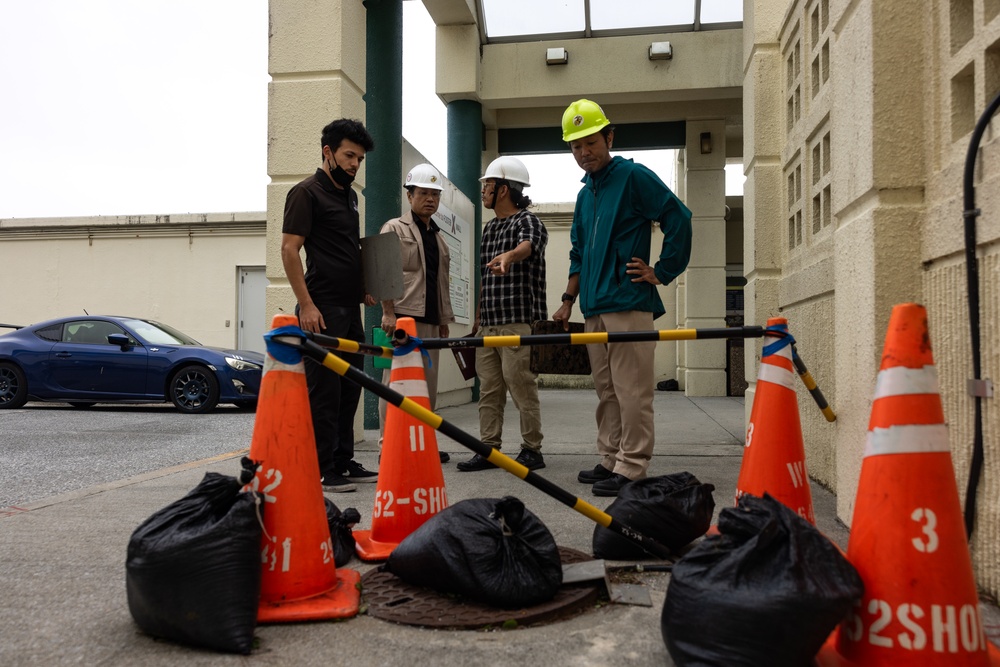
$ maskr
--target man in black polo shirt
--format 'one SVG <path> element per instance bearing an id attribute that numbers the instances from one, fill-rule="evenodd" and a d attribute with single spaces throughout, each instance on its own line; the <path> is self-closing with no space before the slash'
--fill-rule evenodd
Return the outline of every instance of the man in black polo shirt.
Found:
<path id="1" fill-rule="evenodd" d="M 527 210 L 532 201 L 522 191 L 530 185 L 527 169 L 518 158 L 503 156 L 491 162 L 482 178 L 482 204 L 498 216 L 484 226 L 480 251 L 482 279 L 474 331 L 480 336 L 530 335 L 532 321 L 547 319 L 545 253 L 548 237 L 547 230 L 537 217 Z M 536 376 L 530 369 L 530 349 L 526 346 L 512 347 L 485 347 L 476 349 L 476 367 L 480 382 L 479 416 L 481 441 L 497 449 L 501 448 L 505 404 L 508 390 L 520 414 L 521 450 L 516 460 L 531 471 L 546 467 L 541 451 L 542 432 Z M 495 468 L 486 458 L 476 454 L 471 459 L 456 464 L 459 471 L 475 471 Z"/>
<path id="2" fill-rule="evenodd" d="M 321 136 L 322 165 L 314 174 L 291 188 L 286 198 L 281 251 L 283 267 L 298 302 L 296 310 L 302 330 L 363 342 L 364 336 L 359 304 L 375 305 L 374 299 L 365 293 L 362 276 L 358 198 L 351 185 L 367 151 L 374 150 L 374 141 L 360 121 L 339 119 L 326 126 Z M 355 491 L 354 482 L 376 482 L 378 475 L 354 461 L 354 420 L 362 388 L 308 358 L 305 367 L 322 484 L 326 490 L 336 492 Z M 362 355 L 339 353 L 343 359 L 359 369 L 363 368 Z M 304 245 L 306 252 L 306 269 L 304 273 L 299 252 Z"/>

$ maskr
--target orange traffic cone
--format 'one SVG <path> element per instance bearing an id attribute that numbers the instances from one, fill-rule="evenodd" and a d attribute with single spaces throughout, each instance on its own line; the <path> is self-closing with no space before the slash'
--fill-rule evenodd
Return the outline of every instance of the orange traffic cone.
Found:
<path id="1" fill-rule="evenodd" d="M 1000 664 L 1000 653 L 985 637 L 966 538 L 927 327 L 926 310 L 917 304 L 900 304 L 892 310 L 875 392 L 847 554 L 863 579 L 865 591 L 859 607 L 833 633 L 816 659 L 826 667 L 854 665 L 981 667 Z"/>
<path id="2" fill-rule="evenodd" d="M 353 530 L 357 554 L 364 561 L 384 561 L 397 545 L 432 516 L 447 506 L 447 501 L 435 430 L 390 403 L 387 409 L 381 458 L 372 518 L 372 530 Z M 429 411 L 430 405 L 420 349 L 415 349 L 409 353 L 393 357 L 390 375 L 390 387 Z M 412 337 L 416 335 L 415 320 L 405 317 L 397 319 L 397 326 Z"/>
<path id="3" fill-rule="evenodd" d="M 351 570 L 336 570 L 320 476 L 302 354 L 297 350 L 269 340 L 249 457 L 260 464 L 251 488 L 264 494 L 262 553 L 262 580 L 258 621 L 262 623 L 353 617 L 359 611 L 359 573 Z M 298 327 L 297 317 L 277 314 L 271 328 Z"/>
<path id="4" fill-rule="evenodd" d="M 812 523 L 815 523 L 795 388 L 796 376 L 793 367 L 790 339 L 766 334 L 756 390 L 747 432 L 744 454 L 737 483 L 736 498 L 749 494 L 762 497 L 766 492 Z M 788 331 L 787 320 L 783 318 L 770 318 L 767 322 L 768 330 Z"/>

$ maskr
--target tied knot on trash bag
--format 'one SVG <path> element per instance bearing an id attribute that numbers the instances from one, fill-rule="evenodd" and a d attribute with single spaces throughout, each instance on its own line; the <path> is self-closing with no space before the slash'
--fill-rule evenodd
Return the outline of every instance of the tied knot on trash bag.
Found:
<path id="1" fill-rule="evenodd" d="M 352 529 L 361 519 L 359 511 L 355 508 L 346 508 L 342 511 L 328 498 L 324 497 L 328 524 L 333 545 L 335 566 L 339 568 L 344 566 L 352 559 L 355 552 L 355 542 Z"/>
<path id="2" fill-rule="evenodd" d="M 810 664 L 826 638 L 864 593 L 861 578 L 839 549 L 814 526 L 766 493 L 763 498 L 744 494 L 736 507 L 721 510 L 718 525 L 720 534 L 701 541 L 674 565 L 661 618 L 661 631 L 670 656 L 679 667 L 714 665 L 733 667 L 799 667 Z"/>
<path id="3" fill-rule="evenodd" d="M 129 609 L 137 625 L 147 634 L 184 644 L 222 651 L 246 654 L 252 651 L 261 583 L 260 545 L 262 533 L 260 495 L 243 489 L 252 478 L 258 464 L 244 457 L 239 478 L 211 472 L 187 495 L 153 514 L 134 531 L 128 543 L 126 565 L 126 590 Z"/>
<path id="4" fill-rule="evenodd" d="M 675 553 L 706 533 L 711 525 L 715 504 L 712 494 L 715 486 L 701 483 L 690 471 L 636 480 L 624 486 L 618 496 L 605 511 L 616 520 L 658 541 Z M 649 554 L 637 544 L 598 524 L 593 531 L 592 545 L 594 557 L 615 560 L 635 560 L 652 558 Z"/>
<path id="5" fill-rule="evenodd" d="M 456 594 L 469 600 L 504 608 L 517 608 L 552 600 L 562 583 L 562 567 L 557 546 L 548 528 L 515 497 L 508 496 L 501 499 L 470 499 L 451 505 L 432 517 L 398 545 L 382 568 L 410 584 L 429 588 L 445 594 Z"/>

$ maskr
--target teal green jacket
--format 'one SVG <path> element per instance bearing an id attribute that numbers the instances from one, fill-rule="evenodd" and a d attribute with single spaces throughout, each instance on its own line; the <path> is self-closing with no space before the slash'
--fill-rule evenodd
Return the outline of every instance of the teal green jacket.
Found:
<path id="1" fill-rule="evenodd" d="M 578 194 L 571 230 L 570 275 L 578 273 L 580 280 L 579 304 L 584 318 L 604 313 L 636 310 L 653 313 L 654 319 L 666 312 L 655 286 L 647 282 L 632 283 L 626 265 L 635 256 L 653 265 L 656 276 L 665 286 L 685 270 L 690 257 L 692 232 L 690 211 L 652 171 L 641 164 L 616 156 L 605 168 L 582 179 L 584 186 Z M 655 265 L 650 260 L 652 233 L 652 220 L 658 223 L 665 236 Z"/>

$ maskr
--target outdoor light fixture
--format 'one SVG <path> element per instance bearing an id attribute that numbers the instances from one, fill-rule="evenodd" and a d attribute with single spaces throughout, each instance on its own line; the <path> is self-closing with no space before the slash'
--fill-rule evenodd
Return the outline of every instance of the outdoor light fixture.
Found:
<path id="1" fill-rule="evenodd" d="M 650 44 L 648 52 L 648 60 L 667 60 L 672 59 L 672 48 L 670 42 L 654 42 Z"/>
<path id="2" fill-rule="evenodd" d="M 703 154 L 710 154 L 712 151 L 712 136 L 710 132 L 705 132 L 700 134 L 700 152 Z"/>
<path id="3" fill-rule="evenodd" d="M 546 51 L 546 65 L 554 65 L 567 64 L 568 60 L 568 51 L 564 48 L 559 47 L 555 48 L 548 48 Z"/>

